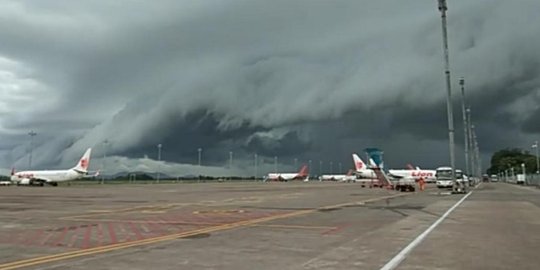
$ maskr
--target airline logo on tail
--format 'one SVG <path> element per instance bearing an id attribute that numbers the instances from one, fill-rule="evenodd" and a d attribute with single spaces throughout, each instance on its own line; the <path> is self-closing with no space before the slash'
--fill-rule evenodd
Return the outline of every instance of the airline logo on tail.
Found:
<path id="1" fill-rule="evenodd" d="M 298 173 L 298 176 L 307 176 L 308 174 L 308 167 L 307 165 L 303 165 Z"/>
<path id="2" fill-rule="evenodd" d="M 91 148 L 88 148 L 84 154 L 79 161 L 76 167 L 74 168 L 73 169 L 79 172 L 81 172 L 85 173 L 88 171 L 90 158 L 91 152 Z"/>
<path id="3" fill-rule="evenodd" d="M 366 170 L 367 169 L 365 164 L 356 153 L 353 153 L 353 158 L 355 166 L 355 169 L 358 171 Z"/>

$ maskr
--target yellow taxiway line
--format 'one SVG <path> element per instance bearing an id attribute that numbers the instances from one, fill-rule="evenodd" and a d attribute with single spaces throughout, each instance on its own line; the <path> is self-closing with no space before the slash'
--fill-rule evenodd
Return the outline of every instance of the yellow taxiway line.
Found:
<path id="1" fill-rule="evenodd" d="M 195 230 L 151 238 L 103 246 L 67 252 L 16 261 L 4 264 L 0 264 L 0 270 L 7 270 L 33 266 L 58 261 L 107 252 L 133 247 L 152 244 L 191 236 L 199 234 L 207 233 L 247 226 L 269 221 L 303 215 L 315 212 L 320 209 L 328 209 L 352 205 L 360 205 L 365 203 L 398 197 L 407 195 L 408 193 L 393 195 L 375 198 L 362 201 L 327 206 L 325 207 L 291 212 L 272 216 L 214 226 Z"/>

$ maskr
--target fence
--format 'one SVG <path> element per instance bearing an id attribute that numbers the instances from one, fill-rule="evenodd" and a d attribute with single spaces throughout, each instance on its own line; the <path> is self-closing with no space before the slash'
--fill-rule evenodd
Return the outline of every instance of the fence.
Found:
<path id="1" fill-rule="evenodd" d="M 523 179 L 522 175 L 508 176 L 506 177 L 504 176 L 500 179 L 504 182 L 515 184 L 521 184 L 531 186 L 535 186 L 540 187 L 540 175 L 538 174 L 527 174 L 525 179 Z"/>
<path id="2" fill-rule="evenodd" d="M 526 185 L 535 186 L 540 187 L 540 174 L 529 174 L 531 175 L 527 175 L 526 180 Z"/>

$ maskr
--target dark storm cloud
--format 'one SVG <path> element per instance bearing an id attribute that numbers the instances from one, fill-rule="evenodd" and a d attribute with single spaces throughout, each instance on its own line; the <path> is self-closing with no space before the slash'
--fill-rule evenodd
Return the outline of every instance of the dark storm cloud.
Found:
<path id="1" fill-rule="evenodd" d="M 350 153 L 372 145 L 385 149 L 387 165 L 401 166 L 408 162 L 431 166 L 447 163 L 446 144 L 447 133 L 439 14 L 434 1 L 238 1 L 168 1 L 157 4 L 148 2 L 98 1 L 87 2 L 71 1 L 26 2 L 6 1 L 0 4 L 0 93 L 0 133 L 3 139 L 0 166 L 25 165 L 29 139 L 24 137 L 30 128 L 38 131 L 35 154 L 41 167 L 72 164 L 88 146 L 100 157 L 107 145 L 107 154 L 118 156 L 114 161 L 118 168 L 151 168 L 157 164 L 141 157 L 155 157 L 158 143 L 163 143 L 163 159 L 173 162 L 194 164 L 199 146 L 203 148 L 205 161 L 217 166 L 225 163 L 232 150 L 241 170 L 256 151 L 263 157 L 281 156 L 280 161 L 296 158 L 350 163 Z M 540 36 L 538 12 L 540 4 L 535 1 L 462 1 L 449 2 L 450 52 L 454 90 L 458 91 L 457 78 L 465 75 L 467 91 L 481 143 L 486 153 L 505 146 L 526 145 L 539 132 L 536 124 L 539 96 Z M 460 108 L 455 104 L 456 140 L 461 141 Z"/>

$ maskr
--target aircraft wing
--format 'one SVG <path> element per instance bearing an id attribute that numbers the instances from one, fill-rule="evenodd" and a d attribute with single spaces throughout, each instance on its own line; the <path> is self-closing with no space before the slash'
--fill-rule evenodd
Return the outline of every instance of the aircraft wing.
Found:
<path id="1" fill-rule="evenodd" d="M 91 178 L 98 177 L 100 175 L 100 171 L 99 170 L 94 173 L 95 172 L 87 172 L 86 175 L 83 176 L 83 178 Z"/>

